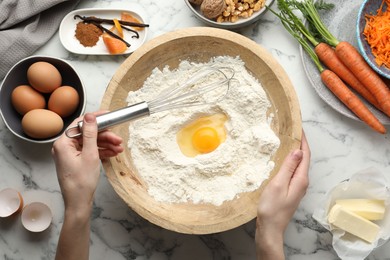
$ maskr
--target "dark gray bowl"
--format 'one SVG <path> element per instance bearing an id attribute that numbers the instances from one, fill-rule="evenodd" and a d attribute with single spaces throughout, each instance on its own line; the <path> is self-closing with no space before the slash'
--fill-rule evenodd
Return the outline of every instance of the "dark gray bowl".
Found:
<path id="1" fill-rule="evenodd" d="M 376 64 L 374 55 L 372 53 L 371 48 L 364 36 L 363 33 L 366 23 L 365 15 L 370 14 L 375 15 L 382 4 L 382 0 L 365 0 L 361 6 L 358 14 L 356 31 L 357 35 L 357 40 L 359 49 L 362 55 L 366 61 L 378 74 L 382 76 L 390 79 L 390 71 L 387 67 L 383 66 L 379 66 Z"/>
<path id="2" fill-rule="evenodd" d="M 49 143 L 55 141 L 72 122 L 76 118 L 83 114 L 86 106 L 86 96 L 84 86 L 79 76 L 74 68 L 66 61 L 58 58 L 46 56 L 30 56 L 20 61 L 13 66 L 7 74 L 4 79 L 0 89 L 0 113 L 3 120 L 8 129 L 16 136 L 27 141 L 37 143 Z M 28 136 L 23 132 L 21 123 L 22 117 L 14 108 L 11 102 L 11 94 L 14 88 L 20 85 L 27 84 L 28 86 L 27 73 L 29 66 L 38 61 L 43 61 L 48 62 L 55 66 L 59 71 L 62 77 L 62 85 L 68 85 L 74 87 L 78 92 L 80 99 L 79 105 L 76 111 L 70 116 L 64 119 L 64 129 L 57 135 L 47 139 L 35 139 Z"/>

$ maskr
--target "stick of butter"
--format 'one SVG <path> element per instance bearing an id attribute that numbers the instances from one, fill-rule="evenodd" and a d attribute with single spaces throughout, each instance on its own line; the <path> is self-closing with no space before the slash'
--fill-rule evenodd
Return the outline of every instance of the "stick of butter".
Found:
<path id="1" fill-rule="evenodd" d="M 368 242 L 371 243 L 375 240 L 380 230 L 379 226 L 372 222 L 352 212 L 347 210 L 340 205 L 335 204 L 331 209 L 328 215 L 328 219 L 329 223 L 335 226 Z"/>
<path id="2" fill-rule="evenodd" d="M 340 200 L 336 200 L 336 204 L 337 204 L 341 205 L 344 209 L 348 210 L 368 220 L 380 220 L 384 218 L 385 210 L 385 205 L 383 200 L 361 199 L 344 199 Z"/>

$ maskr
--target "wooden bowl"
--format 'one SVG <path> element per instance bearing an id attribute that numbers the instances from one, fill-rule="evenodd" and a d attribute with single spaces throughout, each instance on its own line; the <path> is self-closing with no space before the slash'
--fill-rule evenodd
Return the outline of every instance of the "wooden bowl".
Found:
<path id="1" fill-rule="evenodd" d="M 114 110 L 127 106 L 126 99 L 128 92 L 139 89 L 155 67 L 164 68 L 167 64 L 171 69 L 176 68 L 181 60 L 189 60 L 197 62 L 207 62 L 211 57 L 226 55 L 235 57 L 239 55 L 246 64 L 247 69 L 259 80 L 266 92 L 272 104 L 270 111 L 274 116 L 272 128 L 281 140 L 280 147 L 273 158 L 276 166 L 272 172 L 271 177 L 277 173 L 284 158 L 292 150 L 300 146 L 302 132 L 300 108 L 294 89 L 284 70 L 267 51 L 251 40 L 236 33 L 220 29 L 199 27 L 184 29 L 164 34 L 148 42 L 132 54 L 119 68 L 110 82 L 102 101 L 101 109 L 108 110 Z M 237 227 L 255 218 L 257 205 L 260 194 L 266 183 L 253 192 L 243 193 L 236 199 L 224 202 L 222 205 L 182 203 L 164 203 L 155 201 L 153 197 L 148 194 L 146 186 L 133 166 L 130 151 L 126 146 L 128 138 L 128 124 L 122 124 L 113 128 L 112 131 L 121 136 L 124 140 L 125 151 L 116 157 L 102 162 L 109 181 L 117 193 L 133 210 L 146 219 L 155 224 L 167 229 L 182 233 L 193 234 L 206 234 L 224 231 Z"/>

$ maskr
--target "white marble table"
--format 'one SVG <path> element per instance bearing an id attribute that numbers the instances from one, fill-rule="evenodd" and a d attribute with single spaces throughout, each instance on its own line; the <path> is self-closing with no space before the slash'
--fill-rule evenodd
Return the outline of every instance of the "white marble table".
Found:
<path id="1" fill-rule="evenodd" d="M 285 251 L 288 259 L 300 260 L 309 259 L 339 259 L 331 246 L 331 234 L 324 229 L 312 218 L 312 213 L 329 189 L 358 171 L 373 166 L 386 175 L 390 174 L 390 154 L 389 135 L 379 135 L 361 123 L 348 119 L 336 112 L 320 99 L 310 84 L 305 74 L 301 60 L 298 45 L 284 30 L 278 20 L 268 12 L 259 22 L 239 32 L 262 45 L 279 61 L 289 76 L 297 92 L 301 106 L 303 124 L 312 152 L 312 159 L 310 171 L 310 186 L 285 234 Z M 217 234 L 200 236 L 180 234 L 163 229 L 148 222 L 131 210 L 116 194 L 103 173 L 96 194 L 92 220 L 91 247 L 91 259 L 149 259 L 158 260 L 171 259 L 176 260 L 207 259 L 255 259 L 254 242 L 254 221 L 232 230 Z M 20 222 L 20 216 L 0 220 L 0 259 L 53 259 L 63 217 L 63 204 L 50 151 L 52 145 L 39 145 L 27 143 L 12 135 L 0 121 L 0 189 L 12 187 L 21 191 L 27 203 L 31 201 L 45 201 L 51 208 L 54 215 L 51 228 L 40 234 L 32 234 L 23 229 Z M 88 100 L 86 111 L 97 110 L 106 87 L 115 71 L 127 56 L 87 56 L 70 54 L 61 46 L 58 33 L 44 46 L 36 54 L 56 56 L 67 60 L 78 70 L 86 86 Z M 204 25 L 195 18 L 182 0 L 138 0 L 115 2 L 107 1 L 85 0 L 77 8 L 96 7 L 130 7 L 135 4 L 142 7 L 147 15 L 150 26 L 149 39 L 178 28 Z M 386 244 L 369 255 L 368 259 L 375 260 L 390 259 L 390 244 Z"/>

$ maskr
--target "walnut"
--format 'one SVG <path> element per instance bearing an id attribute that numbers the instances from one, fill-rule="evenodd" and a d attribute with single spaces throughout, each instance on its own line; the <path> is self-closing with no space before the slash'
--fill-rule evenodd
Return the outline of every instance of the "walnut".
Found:
<path id="1" fill-rule="evenodd" d="M 216 18 L 222 14 L 226 7 L 225 0 L 203 0 L 203 1 L 200 8 L 203 14 L 206 18 L 212 19 Z"/>
<path id="2" fill-rule="evenodd" d="M 235 22 L 239 20 L 239 18 L 247 18 L 251 17 L 254 13 L 258 11 L 265 6 L 265 0 L 225 0 L 226 6 L 224 10 L 223 9 L 221 13 L 219 13 L 217 18 L 216 19 L 217 22 Z"/>

